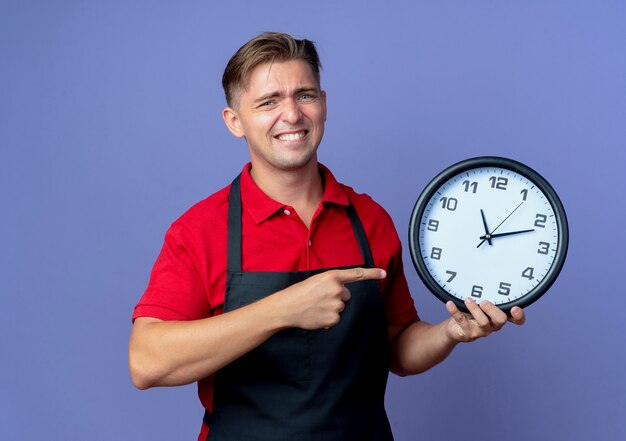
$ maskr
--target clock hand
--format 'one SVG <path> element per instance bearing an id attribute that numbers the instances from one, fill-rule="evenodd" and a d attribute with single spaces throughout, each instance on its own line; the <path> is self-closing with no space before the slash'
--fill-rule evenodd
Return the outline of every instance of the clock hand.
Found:
<path id="1" fill-rule="evenodd" d="M 487 240 L 490 246 L 491 244 L 492 246 L 490 235 L 487 224 L 486 219 L 484 213 L 482 209 L 480 209 L 482 219 L 485 231 L 485 235 L 487 235 L 480 238 L 483 239 L 488 236 Z"/>
<path id="2" fill-rule="evenodd" d="M 486 235 L 492 237 L 492 235 L 509 217 L 523 204 L 523 200 L 509 215 L 505 217 L 505 218 L 491 233 Z M 478 248 L 488 239 L 484 238 L 477 246 L 477 248 Z"/>
<path id="3" fill-rule="evenodd" d="M 518 234 L 535 231 L 534 229 L 528 229 L 526 230 L 522 230 L 503 233 L 489 234 L 484 235 L 486 236 L 481 236 L 480 239 L 488 240 L 496 237 L 500 237 L 505 236 Z"/>

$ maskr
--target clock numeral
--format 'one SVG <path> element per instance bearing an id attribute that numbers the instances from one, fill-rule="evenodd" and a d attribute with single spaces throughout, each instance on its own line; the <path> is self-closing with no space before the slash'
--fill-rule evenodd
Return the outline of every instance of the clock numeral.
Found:
<path id="1" fill-rule="evenodd" d="M 489 181 L 491 181 L 491 188 L 494 188 L 502 190 L 506 190 L 506 187 L 508 183 L 508 179 L 504 177 L 499 177 L 493 176 L 489 178 Z"/>
<path id="2" fill-rule="evenodd" d="M 447 280 L 448 284 L 450 282 L 456 277 L 457 273 L 457 272 L 447 270 L 446 273 L 446 274 L 450 274 L 452 276 Z"/>
<path id="3" fill-rule="evenodd" d="M 469 192 L 471 186 L 472 192 L 475 194 L 477 192 L 478 182 L 472 181 L 471 183 L 469 180 L 465 180 L 462 184 L 463 184 L 465 188 L 464 190 L 465 192 Z"/>
<path id="4" fill-rule="evenodd" d="M 534 272 L 534 268 L 530 267 L 528 267 L 522 272 L 521 276 L 528 279 L 529 280 L 534 280 L 534 275 L 533 277 Z"/>
<path id="5" fill-rule="evenodd" d="M 430 219 L 428 222 L 428 227 L 426 228 L 430 231 L 434 231 L 435 233 L 438 229 L 439 223 L 439 221 L 434 219 Z"/>
<path id="6" fill-rule="evenodd" d="M 546 242 L 539 242 L 539 246 L 540 248 L 536 251 L 540 254 L 548 255 L 550 244 Z"/>
<path id="7" fill-rule="evenodd" d="M 522 196 L 523 201 L 527 201 L 528 189 L 524 189 L 519 192 L 523 195 Z"/>
<path id="8" fill-rule="evenodd" d="M 536 219 L 534 225 L 535 227 L 544 228 L 545 228 L 547 219 L 547 216 L 543 214 L 536 214 Z"/>
<path id="9" fill-rule="evenodd" d="M 478 298 L 479 298 L 482 296 L 483 288 L 482 286 L 474 285 L 472 288 L 471 296 Z"/>
<path id="10" fill-rule="evenodd" d="M 430 257 L 435 260 L 439 260 L 441 259 L 442 249 L 440 248 L 434 247 L 431 249 L 431 253 Z"/>
<path id="11" fill-rule="evenodd" d="M 442 197 L 439 202 L 442 202 L 442 208 L 452 211 L 455 211 L 457 207 L 458 201 L 457 199 L 453 198 Z"/>
<path id="12" fill-rule="evenodd" d="M 498 293 L 504 296 L 509 296 L 511 291 L 510 289 L 512 285 L 510 283 L 500 282 Z"/>

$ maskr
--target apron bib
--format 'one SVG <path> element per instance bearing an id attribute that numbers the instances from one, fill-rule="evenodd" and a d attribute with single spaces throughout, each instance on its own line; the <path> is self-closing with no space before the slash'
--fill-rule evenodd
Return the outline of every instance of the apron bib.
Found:
<path id="1" fill-rule="evenodd" d="M 383 300 L 378 280 L 368 280 L 346 284 L 352 295 L 341 315 L 339 324 L 329 329 L 311 331 L 295 328 L 279 331 L 262 344 L 217 372 L 214 379 L 213 413 L 205 412 L 204 422 L 209 426 L 208 441 L 368 441 L 389 441 L 393 439 L 384 406 L 384 398 L 389 368 L 389 347 Z M 229 200 L 227 274 L 224 313 L 254 302 L 326 270 L 287 272 L 242 272 L 240 176 L 231 185 Z M 372 255 L 363 228 L 354 208 L 350 205 L 347 209 L 366 267 L 374 267 Z"/>

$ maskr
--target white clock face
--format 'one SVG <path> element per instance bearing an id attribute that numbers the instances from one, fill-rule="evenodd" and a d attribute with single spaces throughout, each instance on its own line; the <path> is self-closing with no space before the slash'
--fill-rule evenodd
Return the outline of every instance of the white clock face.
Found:
<path id="1" fill-rule="evenodd" d="M 559 236 L 558 225 L 554 210 L 545 194 L 525 176 L 511 170 L 494 167 L 481 167 L 462 172 L 443 183 L 426 204 L 418 228 L 419 251 L 427 270 L 438 285 L 451 295 L 461 300 L 471 297 L 479 302 L 486 299 L 498 305 L 516 301 L 529 293 L 546 277 L 555 260 L 559 246 Z"/>

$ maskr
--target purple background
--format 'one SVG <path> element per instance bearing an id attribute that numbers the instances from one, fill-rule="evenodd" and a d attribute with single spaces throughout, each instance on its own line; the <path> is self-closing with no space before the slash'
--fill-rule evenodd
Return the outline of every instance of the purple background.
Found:
<path id="1" fill-rule="evenodd" d="M 322 81 L 328 95 L 329 118 L 319 157 L 339 179 L 372 196 L 390 211 L 404 244 L 406 271 L 419 312 L 425 320 L 438 321 L 446 317 L 444 306 L 425 290 L 412 267 L 406 242 L 409 214 L 420 191 L 436 173 L 456 161 L 478 155 L 501 155 L 523 161 L 544 175 L 559 193 L 570 218 L 570 252 L 561 276 L 547 295 L 527 310 L 528 322 L 522 329 L 510 326 L 491 338 L 459 347 L 444 364 L 418 377 L 391 378 L 386 403 L 397 440 L 477 439 L 486 440 L 626 440 L 626 372 L 624 300 L 624 182 L 626 130 L 626 5 L 620 1 L 508 1 L 316 2 L 268 1 L 261 2 L 71 1 L 1 1 L 0 8 L 0 188 L 2 247 L 0 266 L 0 440 L 144 439 L 159 440 L 196 439 L 202 413 L 193 386 L 136 391 L 127 372 L 127 346 L 132 308 L 141 295 L 169 224 L 193 203 L 227 184 L 247 160 L 246 146 L 228 133 L 219 116 L 224 103 L 220 85 L 221 73 L 230 55 L 246 40 L 265 30 L 280 30 L 317 41 L 324 66 Z"/>

